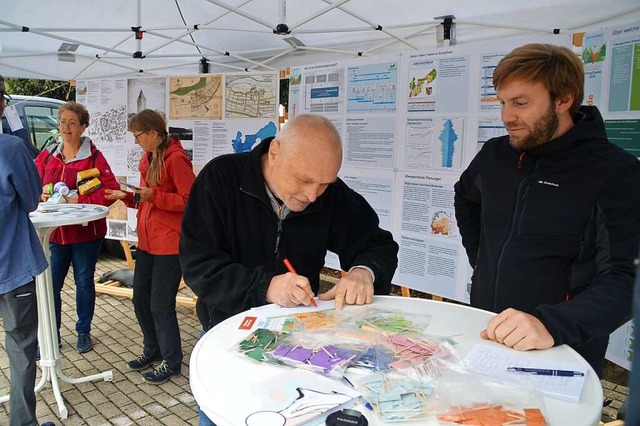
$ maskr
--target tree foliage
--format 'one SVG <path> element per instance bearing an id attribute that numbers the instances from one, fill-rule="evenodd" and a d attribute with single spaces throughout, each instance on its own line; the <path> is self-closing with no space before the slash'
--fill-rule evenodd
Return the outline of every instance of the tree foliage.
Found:
<path id="1" fill-rule="evenodd" d="M 70 87 L 69 82 L 52 80 L 26 79 L 22 78 L 5 78 L 8 94 L 34 96 L 42 96 L 62 100 L 62 101 L 75 100 L 75 87 Z"/>

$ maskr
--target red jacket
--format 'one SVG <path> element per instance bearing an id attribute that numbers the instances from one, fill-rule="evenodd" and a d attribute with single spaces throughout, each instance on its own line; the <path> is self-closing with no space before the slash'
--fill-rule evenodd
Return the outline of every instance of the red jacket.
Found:
<path id="1" fill-rule="evenodd" d="M 188 198 L 191 187 L 195 179 L 192 164 L 177 138 L 171 138 L 164 154 L 164 163 L 160 185 L 147 184 L 146 177 L 150 164 L 150 153 L 145 153 L 140 162 L 140 186 L 152 188 L 154 193 L 149 201 L 139 203 L 137 216 L 138 248 L 154 255 L 177 255 L 181 228 L 182 214 Z M 135 207 L 133 193 L 128 192 L 124 202 L 129 207 Z"/>
<path id="2" fill-rule="evenodd" d="M 70 189 L 77 189 L 77 173 L 94 167 L 100 170 L 100 180 L 102 184 L 100 188 L 91 194 L 78 196 L 78 203 L 110 206 L 115 201 L 105 199 L 105 189 L 121 189 L 105 157 L 87 137 L 82 137 L 82 145 L 76 156 L 65 164 L 61 156 L 62 143 L 53 146 L 47 150 L 42 151 L 37 157 L 35 162 L 43 184 L 56 183 L 61 181 L 65 182 Z M 64 245 L 94 241 L 106 236 L 106 218 L 90 222 L 88 225 L 69 225 L 56 228 L 50 238 L 50 242 Z"/>

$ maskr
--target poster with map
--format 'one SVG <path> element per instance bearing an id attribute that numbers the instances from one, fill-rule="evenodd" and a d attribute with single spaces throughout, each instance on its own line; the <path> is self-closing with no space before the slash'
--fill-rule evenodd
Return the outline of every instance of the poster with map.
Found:
<path id="1" fill-rule="evenodd" d="M 222 119 L 222 86 L 223 76 L 218 74 L 211 75 L 176 77 L 171 77 L 169 81 L 169 113 L 170 119 L 175 120 L 204 119 Z"/>
<path id="2" fill-rule="evenodd" d="M 253 75 L 241 74 L 243 75 L 225 75 L 225 118 L 271 118 L 277 116 L 277 110 L 278 102 L 277 95 L 278 83 L 277 76 L 273 74 Z"/>

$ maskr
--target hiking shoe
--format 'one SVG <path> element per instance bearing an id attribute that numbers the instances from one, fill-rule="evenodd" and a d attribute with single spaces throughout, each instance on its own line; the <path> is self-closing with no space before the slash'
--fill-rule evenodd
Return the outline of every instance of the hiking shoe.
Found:
<path id="1" fill-rule="evenodd" d="M 159 364 L 150 372 L 142 374 L 145 382 L 149 383 L 154 384 L 162 384 L 168 381 L 171 376 L 176 376 L 181 374 L 179 369 L 175 371 L 170 369 L 166 360 L 164 360 Z"/>
<path id="2" fill-rule="evenodd" d="M 80 354 L 85 353 L 91 350 L 92 349 L 92 345 L 91 338 L 89 333 L 79 333 L 78 335 L 77 346 L 77 352 Z"/>
<path id="3" fill-rule="evenodd" d="M 159 361 L 161 359 L 158 357 L 149 357 L 144 354 L 141 354 L 135 359 L 127 362 L 129 369 L 136 371 L 142 370 L 152 365 L 155 361 Z"/>

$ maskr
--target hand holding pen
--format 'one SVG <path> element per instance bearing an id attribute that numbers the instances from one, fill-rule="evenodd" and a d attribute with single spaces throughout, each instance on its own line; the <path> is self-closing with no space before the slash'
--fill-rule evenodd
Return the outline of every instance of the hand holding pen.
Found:
<path id="1" fill-rule="evenodd" d="M 285 265 L 290 272 L 274 276 L 271 280 L 267 289 L 266 296 L 267 302 L 277 304 L 286 307 L 295 307 L 301 305 L 309 306 L 310 304 L 316 307 L 312 289 L 309 281 L 306 277 L 297 274 L 290 263 L 286 260 Z"/>
<path id="2" fill-rule="evenodd" d="M 283 262 L 289 272 L 297 275 L 297 273 L 290 262 L 286 257 L 285 259 L 284 257 Z M 311 296 L 311 304 L 315 307 L 317 307 L 317 304 L 313 296 Z"/>

